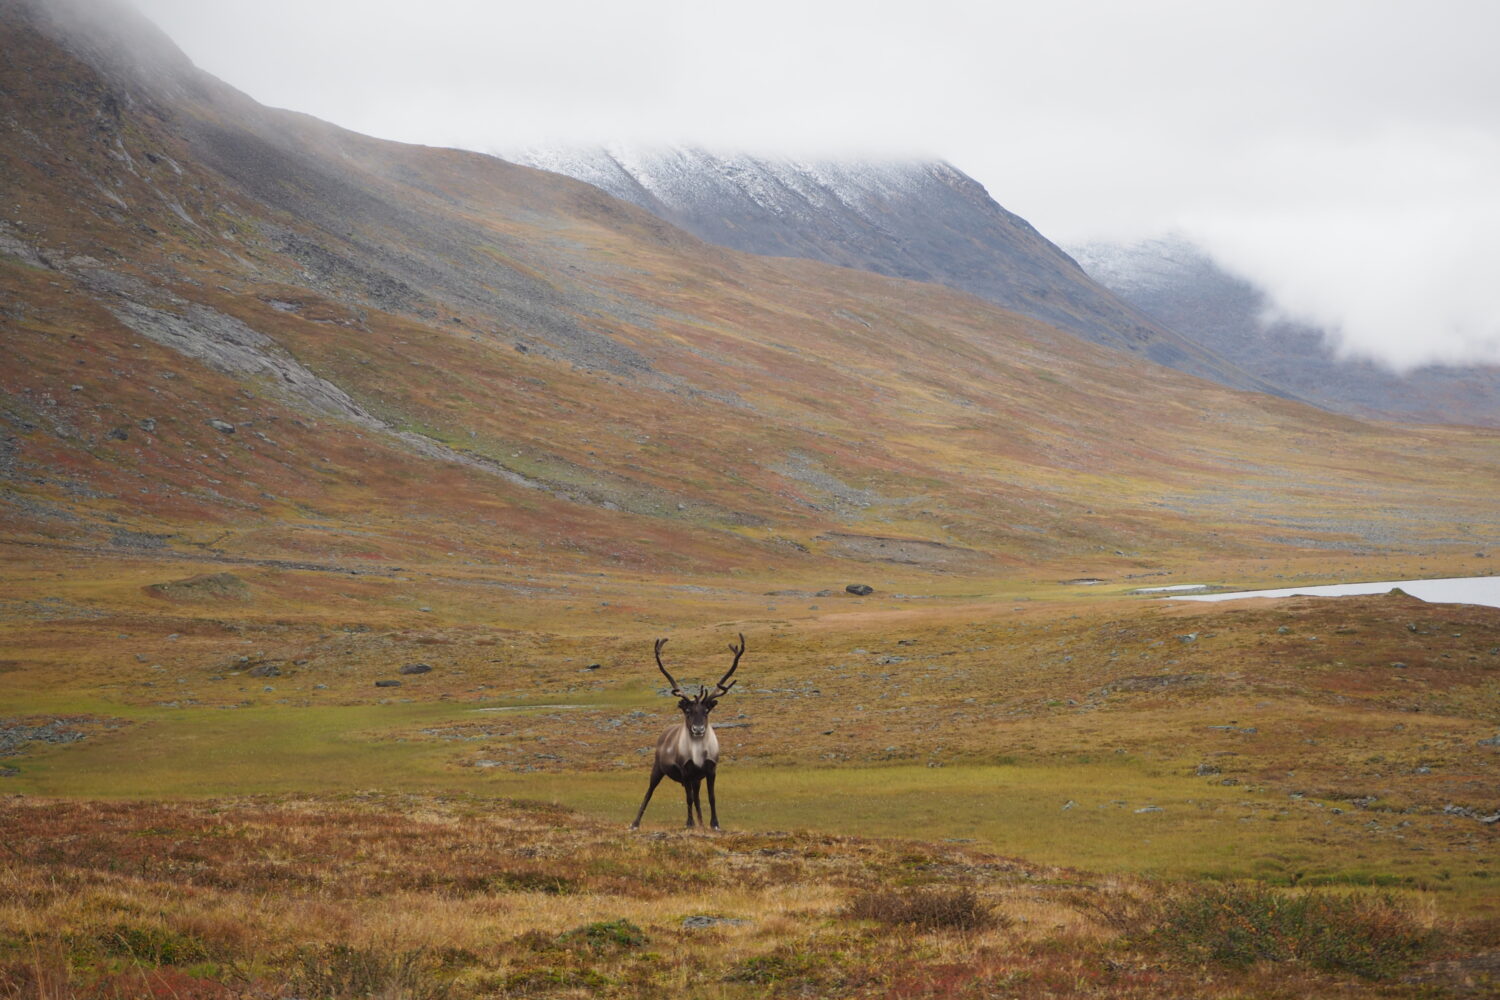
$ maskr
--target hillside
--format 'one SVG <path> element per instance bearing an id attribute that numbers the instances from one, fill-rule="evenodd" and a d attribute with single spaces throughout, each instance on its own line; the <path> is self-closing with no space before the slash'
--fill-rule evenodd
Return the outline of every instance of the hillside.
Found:
<path id="1" fill-rule="evenodd" d="M 1068 248 L 1093 278 L 1134 306 L 1260 379 L 1284 388 L 1291 395 L 1331 410 L 1364 417 L 1500 427 L 1500 370 L 1492 366 L 1426 366 L 1401 374 L 1364 358 L 1339 356 L 1327 331 L 1300 323 L 1267 317 L 1272 303 L 1264 291 L 1242 277 L 1227 272 L 1204 251 L 1182 237 L 1165 237 L 1128 244 L 1097 243 Z"/>
<path id="2" fill-rule="evenodd" d="M 616 197 L 639 206 L 710 243 L 756 254 L 805 258 L 958 289 L 1097 343 L 1237 388 L 1279 392 L 1133 308 L 1096 284 L 1072 259 L 1025 220 L 1001 207 L 978 182 L 946 162 L 914 160 L 795 160 L 676 147 L 644 147 L 616 144 L 591 148 L 533 147 L 503 153 L 507 158 L 589 182 Z"/>
<path id="3" fill-rule="evenodd" d="M 66 32 L 55 21 L 72 7 L 5 6 L 6 179 L 4 396 L 7 533 L 12 539 L 170 556 L 173 552 L 358 567 L 427 560 L 513 572 L 593 567 L 717 575 L 736 567 L 825 578 L 838 563 L 875 564 L 888 576 L 989 575 L 1045 564 L 1076 570 L 1159 566 L 1164 559 L 1339 549 L 1377 554 L 1489 546 L 1500 515 L 1463 484 L 1495 481 L 1496 457 L 1485 439 L 1453 430 L 1405 430 L 1356 423 L 1263 395 L 1236 392 L 1117 353 L 948 289 L 800 260 L 750 256 L 712 247 L 588 185 L 480 155 L 375 141 L 293 113 L 267 110 L 195 69 L 149 25 L 88 16 Z"/>

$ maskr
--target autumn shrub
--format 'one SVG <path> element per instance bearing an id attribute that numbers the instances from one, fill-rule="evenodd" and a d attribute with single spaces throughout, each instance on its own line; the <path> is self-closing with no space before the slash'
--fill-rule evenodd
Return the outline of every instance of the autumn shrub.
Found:
<path id="1" fill-rule="evenodd" d="M 1399 898 L 1386 894 L 1375 896 L 1316 891 L 1292 892 L 1274 890 L 1258 884 L 1206 883 L 1180 889 L 1166 900 L 1156 938 L 1170 948 L 1231 965 L 1246 965 L 1259 961 L 1301 961 L 1325 971 L 1348 972 L 1370 979 L 1386 978 L 1410 966 L 1434 945 L 1434 933 L 1420 924 Z"/>
<path id="2" fill-rule="evenodd" d="M 859 920 L 870 920 L 889 925 L 909 926 L 922 931 L 955 930 L 974 931 L 996 926 L 999 921 L 993 910 L 971 889 L 916 888 L 900 890 L 872 890 L 859 893 L 850 902 L 844 912 L 847 917 Z"/>

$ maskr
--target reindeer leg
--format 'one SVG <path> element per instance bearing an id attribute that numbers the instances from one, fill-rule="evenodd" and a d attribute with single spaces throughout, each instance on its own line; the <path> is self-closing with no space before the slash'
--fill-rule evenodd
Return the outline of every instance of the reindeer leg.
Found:
<path id="1" fill-rule="evenodd" d="M 638 829 L 645 811 L 657 786 L 663 778 L 663 773 L 659 768 L 654 766 L 647 791 L 636 817 L 629 829 Z"/>
<path id="2" fill-rule="evenodd" d="M 707 790 L 710 804 L 711 828 L 716 831 L 720 829 L 719 822 L 717 816 L 715 794 L 715 771 L 709 770 L 706 775 Z M 700 809 L 700 823 L 701 821 L 701 807 Z"/>
<path id="3" fill-rule="evenodd" d="M 701 798 L 700 794 L 701 784 L 701 779 L 695 779 L 693 790 L 693 801 L 697 816 L 697 822 L 699 827 L 704 827 L 704 822 L 701 807 Z"/>
<path id="4" fill-rule="evenodd" d="M 696 779 L 688 779 L 683 782 L 685 792 L 687 813 L 686 824 L 687 829 L 694 826 L 693 810 L 696 788 Z"/>

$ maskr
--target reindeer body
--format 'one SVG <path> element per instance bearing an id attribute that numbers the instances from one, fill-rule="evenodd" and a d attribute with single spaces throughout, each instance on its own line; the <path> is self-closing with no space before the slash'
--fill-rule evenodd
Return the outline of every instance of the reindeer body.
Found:
<path id="1" fill-rule="evenodd" d="M 719 758 L 719 745 L 715 731 L 711 725 L 707 726 L 706 732 L 701 738 L 693 738 L 687 722 L 671 725 L 659 738 L 656 745 L 656 760 L 674 762 L 664 770 L 667 776 L 679 781 L 690 771 L 705 773 L 714 769 Z"/>
<path id="2" fill-rule="evenodd" d="M 693 698 L 683 693 L 661 662 L 661 649 L 667 640 L 658 639 L 655 650 L 658 667 L 671 683 L 671 692 L 679 697 L 678 707 L 684 714 L 684 720 L 668 727 L 657 740 L 652 772 L 647 792 L 631 828 L 638 827 L 655 789 L 663 778 L 670 778 L 684 786 L 687 809 L 687 827 L 693 827 L 695 809 L 699 826 L 704 825 L 699 795 L 701 783 L 707 782 L 711 829 L 719 830 L 714 789 L 720 745 L 713 728 L 708 722 L 708 714 L 716 704 L 719 697 L 728 692 L 735 682 L 729 680 L 744 650 L 744 638 L 741 634 L 739 647 L 731 645 L 730 649 L 735 655 L 730 670 L 720 679 L 712 695 L 705 686 Z"/>

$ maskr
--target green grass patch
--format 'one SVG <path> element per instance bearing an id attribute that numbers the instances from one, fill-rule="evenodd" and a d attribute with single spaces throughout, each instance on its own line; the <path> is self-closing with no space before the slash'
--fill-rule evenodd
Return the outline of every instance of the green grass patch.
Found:
<path id="1" fill-rule="evenodd" d="M 1458 872 L 1439 854 L 1413 856 L 1398 840 L 1365 831 L 1369 817 L 1353 811 L 1341 815 L 1269 791 L 1208 783 L 1193 776 L 1190 763 L 1090 755 L 997 765 L 791 767 L 739 764 L 726 755 L 717 788 L 720 818 L 727 830 L 805 830 L 841 834 L 967 841 L 1002 854 L 1097 871 L 1135 872 L 1171 878 L 1248 878 L 1281 885 L 1380 885 L 1393 888 L 1427 888 L 1462 899 L 1491 893 L 1483 873 Z M 650 758 L 641 756 L 638 768 L 589 772 L 542 770 L 531 773 L 458 766 L 474 753 L 461 741 L 420 738 L 420 730 L 484 718 L 500 721 L 547 710 L 558 701 L 606 704 L 602 694 L 569 694 L 511 712 L 481 713 L 473 703 L 425 702 L 327 706 L 264 705 L 230 709 L 122 706 L 95 699 L 73 699 L 66 706 L 132 722 L 65 746 L 33 744 L 25 756 L 6 759 L 19 772 L 4 780 L 11 791 L 48 796 L 148 799 L 257 794 L 338 794 L 353 791 L 448 793 L 549 802 L 626 825 L 645 791 Z M 668 782 L 659 789 L 643 822 L 647 829 L 679 829 L 684 821 L 680 787 Z M 543 871 L 526 890 L 567 893 L 572 886 Z M 647 693 L 631 685 L 609 696 L 616 705 L 633 703 Z M 899 885 L 922 886 L 923 872 L 903 873 Z M 63 708 L 39 698 L 26 711 Z"/>
<path id="2" fill-rule="evenodd" d="M 601 921 L 588 924 L 564 933 L 559 940 L 562 944 L 582 949 L 594 955 L 598 955 L 637 950 L 645 946 L 648 940 L 644 930 L 625 918 L 610 921 Z"/>

